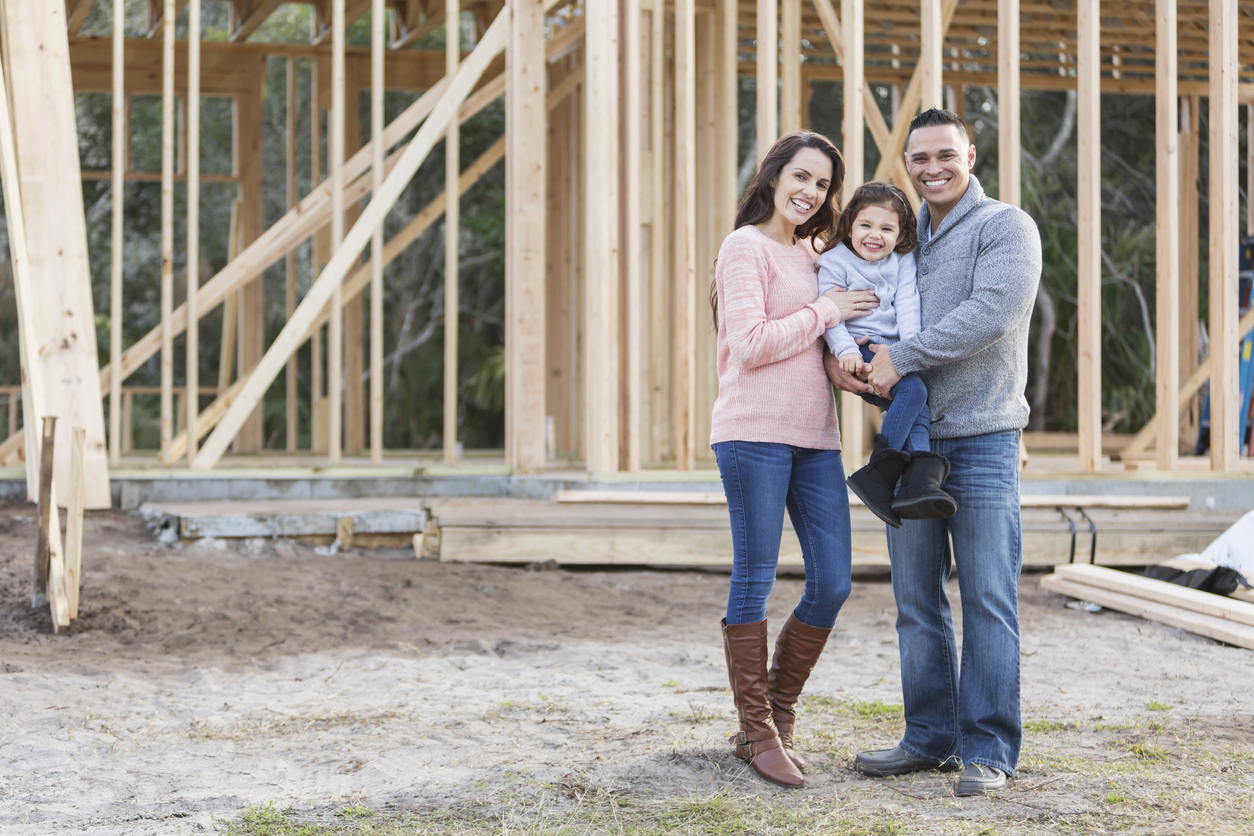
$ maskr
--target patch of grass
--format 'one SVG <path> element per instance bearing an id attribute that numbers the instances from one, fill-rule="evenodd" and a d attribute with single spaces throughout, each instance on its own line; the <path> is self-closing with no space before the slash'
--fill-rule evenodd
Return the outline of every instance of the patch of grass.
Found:
<path id="1" fill-rule="evenodd" d="M 1025 732 L 1041 733 L 1045 733 L 1068 729 L 1072 729 L 1079 728 L 1079 724 L 1071 721 L 1051 720 L 1029 720 L 1023 722 L 1023 728 Z"/>
<path id="2" fill-rule="evenodd" d="M 872 701 L 854 701 L 853 706 L 854 712 L 861 717 L 871 719 L 890 717 L 896 718 L 902 716 L 904 711 L 904 706 L 900 704 L 890 704 L 877 700 Z"/>
<path id="3" fill-rule="evenodd" d="M 709 706 L 705 704 L 692 702 L 688 702 L 688 712 L 682 718 L 694 725 L 721 719 L 720 713 Z"/>
<path id="4" fill-rule="evenodd" d="M 1104 803 L 1110 805 L 1116 805 L 1124 803 L 1126 799 L 1116 791 L 1112 791 L 1106 795 L 1106 796 L 1103 800 Z"/>
<path id="5" fill-rule="evenodd" d="M 829 713 L 856 716 L 860 718 L 877 720 L 888 719 L 899 719 L 903 716 L 904 708 L 902 704 L 886 703 L 880 700 L 863 701 L 859 700 L 842 701 L 823 696 L 803 696 L 802 703 L 804 710 L 815 713 Z"/>
<path id="6" fill-rule="evenodd" d="M 356 806 L 342 808 L 334 814 L 338 817 L 346 819 L 358 819 L 369 818 L 374 815 L 374 811 L 368 808 Z"/>
<path id="7" fill-rule="evenodd" d="M 286 811 L 279 811 L 271 802 L 263 807 L 249 807 L 242 812 L 239 819 L 233 822 L 219 823 L 219 832 L 225 836 L 314 836 L 325 831 L 301 823 Z"/>
<path id="8" fill-rule="evenodd" d="M 674 688 L 678 687 L 678 682 L 674 680 L 669 680 L 663 683 L 663 687 Z"/>
<path id="9" fill-rule="evenodd" d="M 1172 711 L 1172 706 L 1166 703 L 1155 700 L 1148 703 L 1147 708 L 1149 711 L 1162 712 Z"/>
<path id="10" fill-rule="evenodd" d="M 1141 761 L 1149 763 L 1158 763 L 1165 762 L 1168 758 L 1169 753 L 1165 748 L 1142 742 L 1138 742 L 1133 744 L 1130 748 L 1131 753 Z"/>
<path id="11" fill-rule="evenodd" d="M 189 724 L 186 734 L 193 739 L 211 740 L 253 741 L 263 737 L 273 737 L 346 727 L 377 727 L 392 721 L 402 720 L 417 721 L 418 715 L 392 711 L 363 714 L 351 711 L 306 716 L 291 716 L 280 714 L 274 717 L 251 717 L 244 722 L 223 726 L 204 721 L 194 721 Z"/>

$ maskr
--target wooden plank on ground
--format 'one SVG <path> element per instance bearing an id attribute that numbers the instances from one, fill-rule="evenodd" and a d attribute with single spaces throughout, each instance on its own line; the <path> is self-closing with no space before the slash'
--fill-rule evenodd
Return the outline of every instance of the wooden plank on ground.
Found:
<path id="1" fill-rule="evenodd" d="M 1254 628 L 1219 617 L 1201 614 L 1171 605 L 1149 601 L 1142 598 L 1066 580 L 1058 575 L 1050 575 L 1041 579 L 1042 588 L 1170 626 L 1179 628 L 1220 641 L 1249 649 L 1254 649 Z"/>
<path id="2" fill-rule="evenodd" d="M 550 500 L 555 503 L 612 503 L 635 504 L 674 504 L 717 505 L 726 506 L 726 496 L 720 492 L 641 491 L 558 490 L 554 492 Z"/>
<path id="3" fill-rule="evenodd" d="M 550 529 L 489 529 L 440 526 L 439 555 L 442 562 L 528 563 L 555 560 L 562 564 L 622 565 L 731 566 L 730 532 L 689 530 L 671 531 L 604 529 L 586 529 L 558 533 Z M 803 562 L 799 543 L 790 529 L 786 528 L 780 550 L 779 566 L 802 566 Z M 854 564 L 884 566 L 888 564 L 886 551 L 877 550 L 875 537 L 870 537 L 867 549 L 855 549 Z"/>
<path id="4" fill-rule="evenodd" d="M 1098 566 L 1078 565 L 1060 565 L 1055 570 L 1057 574 L 1066 580 L 1138 597 L 1158 603 L 1167 604 L 1206 615 L 1219 617 L 1254 627 L 1254 605 L 1213 593 L 1201 591 L 1159 580 L 1142 577 L 1119 571 Z"/>
<path id="5" fill-rule="evenodd" d="M 551 500 L 556 503 L 698 504 L 726 505 L 725 495 L 719 492 L 652 491 L 571 490 L 555 491 Z M 1089 495 L 1037 495 L 1023 494 L 1020 499 L 1021 508 L 1077 507 L 1123 509 L 1188 509 L 1190 498 L 1181 496 L 1111 496 Z M 852 493 L 850 497 L 851 506 L 862 504 Z"/>
<path id="6" fill-rule="evenodd" d="M 428 519 L 428 513 L 417 499 L 331 500 L 280 500 L 261 502 L 203 502 L 150 504 L 153 511 L 176 519 L 180 538 L 210 538 L 334 536 L 340 533 L 340 520 L 351 517 L 355 535 L 410 533 L 423 531 Z"/>
<path id="7" fill-rule="evenodd" d="M 1025 508 L 1060 507 L 1067 509 L 1080 507 L 1087 508 L 1132 509 L 1187 509 L 1190 505 L 1188 496 L 1134 496 L 1072 495 L 1038 495 L 1022 494 L 1020 500 L 1020 505 Z"/>

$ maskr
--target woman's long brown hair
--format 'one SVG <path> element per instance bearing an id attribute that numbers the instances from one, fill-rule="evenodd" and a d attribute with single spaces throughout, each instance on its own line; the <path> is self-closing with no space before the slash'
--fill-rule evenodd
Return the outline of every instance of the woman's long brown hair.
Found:
<path id="1" fill-rule="evenodd" d="M 830 242 L 839 215 L 836 200 L 842 189 L 845 169 L 842 156 L 833 143 L 824 135 L 810 131 L 799 131 L 787 135 L 776 141 L 766 155 L 740 201 L 734 224 L 735 229 L 768 221 L 775 214 L 774 195 L 777 180 L 784 167 L 804 148 L 812 148 L 826 155 L 832 163 L 833 174 L 828 191 L 828 199 L 822 202 L 813 216 L 795 229 L 797 238 L 809 238 L 815 249 L 819 250 Z M 715 331 L 718 329 L 717 286 L 715 279 L 711 284 L 709 295 Z"/>

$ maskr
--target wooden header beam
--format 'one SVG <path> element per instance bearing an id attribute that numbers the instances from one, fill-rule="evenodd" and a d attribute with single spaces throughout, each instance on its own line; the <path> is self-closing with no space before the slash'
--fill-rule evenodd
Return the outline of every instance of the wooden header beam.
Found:
<path id="1" fill-rule="evenodd" d="M 224 43 L 203 41 L 201 94 L 209 96 L 239 95 L 252 92 L 258 83 L 250 61 L 240 59 L 259 55 L 313 58 L 330 55 L 330 47 L 295 44 Z M 112 59 L 111 38 L 74 37 L 70 39 L 70 57 L 75 92 L 112 92 Z M 444 77 L 444 58 L 442 54 L 415 50 L 387 50 L 384 59 L 388 90 L 427 91 Z M 153 40 L 128 38 L 124 43 L 126 89 L 132 94 L 157 95 L 161 94 L 161 43 Z M 345 61 L 358 63 L 359 71 L 347 76 L 359 78 L 363 89 L 368 88 L 370 52 L 366 48 L 346 47 Z M 177 87 L 187 88 L 187 57 L 185 49 L 176 48 L 174 81 Z"/>

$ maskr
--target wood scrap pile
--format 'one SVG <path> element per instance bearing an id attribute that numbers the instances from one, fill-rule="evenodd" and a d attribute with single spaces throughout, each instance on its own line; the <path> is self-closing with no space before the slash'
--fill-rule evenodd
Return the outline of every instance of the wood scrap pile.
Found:
<path id="1" fill-rule="evenodd" d="M 1254 601 L 1219 595 L 1099 566 L 1077 564 L 1057 566 L 1054 574 L 1042 578 L 1041 587 L 1077 599 L 1182 629 L 1223 642 L 1254 650 Z"/>

